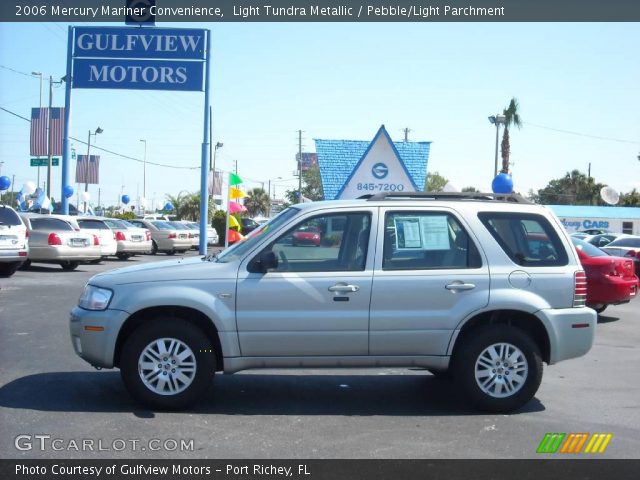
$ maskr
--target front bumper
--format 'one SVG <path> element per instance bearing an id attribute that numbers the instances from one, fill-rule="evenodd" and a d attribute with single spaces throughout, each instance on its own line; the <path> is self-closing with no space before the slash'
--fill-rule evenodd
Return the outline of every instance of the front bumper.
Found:
<path id="1" fill-rule="evenodd" d="M 587 307 L 578 308 L 552 309 L 539 310 L 536 314 L 543 322 L 549 335 L 550 349 L 550 365 L 560 361 L 583 356 L 590 350 L 593 344 L 597 322 L 597 315 L 595 311 Z"/>
<path id="2" fill-rule="evenodd" d="M 100 311 L 88 311 L 77 306 L 70 312 L 70 332 L 72 345 L 77 355 L 95 367 L 113 368 L 115 348 L 118 335 L 123 324 L 129 316 L 129 312 L 111 309 Z M 102 327 L 103 331 L 95 331 Z"/>

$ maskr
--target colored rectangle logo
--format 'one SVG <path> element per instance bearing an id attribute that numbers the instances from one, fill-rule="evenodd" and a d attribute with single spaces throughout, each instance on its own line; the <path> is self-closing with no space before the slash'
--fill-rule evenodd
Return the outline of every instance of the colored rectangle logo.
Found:
<path id="1" fill-rule="evenodd" d="M 204 84 L 204 62 L 182 61 L 142 60 L 107 59 L 76 59 L 73 64 L 73 88 L 98 89 L 166 90 L 181 91 L 202 91 Z"/>
<path id="2" fill-rule="evenodd" d="M 117 58 L 204 60 L 206 52 L 205 30 L 201 29 L 140 28 L 130 27 L 75 27 L 73 58 Z"/>
<path id="3" fill-rule="evenodd" d="M 613 437 L 612 433 L 595 433 L 593 434 L 581 432 L 583 433 L 546 433 L 542 440 L 538 446 L 536 453 L 543 454 L 553 454 L 557 453 L 564 454 L 599 454 L 604 453 L 610 442 Z"/>

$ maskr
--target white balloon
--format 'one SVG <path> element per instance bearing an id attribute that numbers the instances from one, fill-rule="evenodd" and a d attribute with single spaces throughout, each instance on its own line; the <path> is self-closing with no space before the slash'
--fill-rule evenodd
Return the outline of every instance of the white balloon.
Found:
<path id="1" fill-rule="evenodd" d="M 83 192 L 82 192 L 80 196 L 82 201 L 84 202 L 88 202 L 90 199 L 91 198 L 89 192 L 85 192 L 87 191 Z"/>
<path id="2" fill-rule="evenodd" d="M 28 181 L 23 185 L 22 190 L 23 194 L 29 195 L 33 194 L 36 190 L 36 186 L 34 182 L 30 181 Z"/>

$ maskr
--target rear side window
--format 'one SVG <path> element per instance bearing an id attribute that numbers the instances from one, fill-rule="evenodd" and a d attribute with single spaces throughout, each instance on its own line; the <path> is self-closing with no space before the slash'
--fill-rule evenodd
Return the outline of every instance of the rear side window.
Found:
<path id="1" fill-rule="evenodd" d="M 624 247 L 640 247 L 640 238 L 636 238 L 626 237 L 628 238 L 624 238 L 616 240 L 607 245 L 608 246 L 615 247 L 619 246 Z"/>
<path id="2" fill-rule="evenodd" d="M 408 212 L 404 211 L 387 213 L 385 219 L 385 231 L 382 268 L 386 270 L 454 269 L 478 268 L 482 266 L 481 258 L 475 245 L 457 219 L 447 212 Z"/>
<path id="3" fill-rule="evenodd" d="M 12 226 L 21 225 L 22 223 L 20 219 L 16 213 L 12 209 L 4 207 L 0 207 L 0 225 L 8 225 Z"/>
<path id="4" fill-rule="evenodd" d="M 70 224 L 60 219 L 54 218 L 31 218 L 30 221 L 33 230 L 74 231 Z"/>
<path id="5" fill-rule="evenodd" d="M 514 263 L 523 266 L 541 267 L 546 266 L 562 266 L 568 264 L 568 255 L 557 234 L 553 227 L 546 218 L 541 215 L 505 212 L 482 212 L 477 215 L 482 222 L 504 251 Z"/>

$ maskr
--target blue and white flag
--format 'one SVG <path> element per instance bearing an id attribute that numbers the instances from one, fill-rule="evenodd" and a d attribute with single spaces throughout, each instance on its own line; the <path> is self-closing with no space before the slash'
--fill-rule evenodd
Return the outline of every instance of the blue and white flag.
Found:
<path id="1" fill-rule="evenodd" d="M 15 199 L 17 205 L 17 209 L 20 211 L 25 211 L 27 208 L 24 195 L 22 189 L 17 193 L 17 195 Z"/>
<path id="2" fill-rule="evenodd" d="M 43 189 L 38 188 L 35 193 L 37 196 L 33 206 L 34 208 L 47 210 L 52 211 L 52 207 L 51 202 L 49 198 L 46 194 Z"/>

